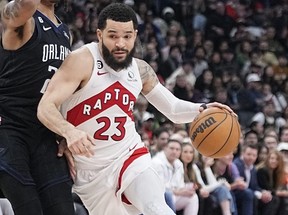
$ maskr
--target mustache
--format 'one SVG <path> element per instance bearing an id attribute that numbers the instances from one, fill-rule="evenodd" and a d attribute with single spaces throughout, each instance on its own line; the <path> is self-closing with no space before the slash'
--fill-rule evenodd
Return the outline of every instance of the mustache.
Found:
<path id="1" fill-rule="evenodd" d="M 111 50 L 113 51 L 111 52 L 119 51 L 123 51 L 127 53 L 129 52 L 127 49 L 123 48 L 116 48 Z"/>

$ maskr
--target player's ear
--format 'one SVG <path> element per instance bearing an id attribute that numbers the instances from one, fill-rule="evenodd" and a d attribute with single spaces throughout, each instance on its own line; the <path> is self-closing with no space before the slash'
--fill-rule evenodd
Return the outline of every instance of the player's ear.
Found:
<path id="1" fill-rule="evenodd" d="M 98 40 L 98 41 L 102 41 L 103 34 L 101 30 L 99 29 L 98 28 L 96 32 Z"/>
<path id="2" fill-rule="evenodd" d="M 135 32 L 135 39 L 137 37 L 138 31 L 138 30 L 133 31 Z"/>

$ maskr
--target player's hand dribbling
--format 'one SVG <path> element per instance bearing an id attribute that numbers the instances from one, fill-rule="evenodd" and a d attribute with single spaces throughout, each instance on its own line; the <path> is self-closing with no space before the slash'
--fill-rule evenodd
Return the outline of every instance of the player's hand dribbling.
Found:
<path id="1" fill-rule="evenodd" d="M 67 145 L 69 149 L 73 155 L 82 155 L 88 157 L 90 157 L 94 155 L 93 147 L 94 145 L 92 141 L 92 137 L 91 137 L 85 132 L 75 128 L 74 128 L 66 132 L 65 136 L 67 143 Z"/>
<path id="2" fill-rule="evenodd" d="M 199 111 L 201 112 L 206 109 L 212 107 L 216 107 L 227 110 L 229 112 L 237 117 L 237 114 L 233 112 L 233 110 L 228 106 L 224 104 L 222 104 L 218 102 L 211 102 L 213 103 L 203 104 L 201 105 Z"/>

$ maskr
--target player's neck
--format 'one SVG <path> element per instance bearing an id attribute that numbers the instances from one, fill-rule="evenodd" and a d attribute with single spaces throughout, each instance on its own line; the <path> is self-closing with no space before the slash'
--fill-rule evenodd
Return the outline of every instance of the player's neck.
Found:
<path id="1" fill-rule="evenodd" d="M 38 10 L 46 16 L 54 23 L 56 24 L 54 25 L 58 25 L 59 24 L 57 18 L 55 17 L 54 10 L 54 5 L 50 6 L 45 5 L 41 4 L 38 6 Z"/>

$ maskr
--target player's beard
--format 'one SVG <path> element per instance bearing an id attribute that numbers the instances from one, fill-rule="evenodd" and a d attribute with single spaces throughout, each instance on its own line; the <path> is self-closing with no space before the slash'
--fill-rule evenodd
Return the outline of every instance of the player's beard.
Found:
<path id="1" fill-rule="evenodd" d="M 45 3 L 48 4 L 46 3 L 51 4 L 57 4 L 61 2 L 61 0 L 41 0 L 41 2 L 45 4 Z"/>
<path id="2" fill-rule="evenodd" d="M 103 42 L 102 43 L 102 50 L 103 58 L 107 65 L 109 66 L 116 71 L 124 69 L 128 67 L 129 67 L 132 62 L 132 59 L 135 52 L 135 44 L 133 48 L 130 52 L 128 50 L 124 49 L 115 49 L 110 52 L 108 48 L 105 46 Z M 125 51 L 127 54 L 126 58 L 122 61 L 117 61 L 114 57 L 112 52 L 114 51 Z"/>

